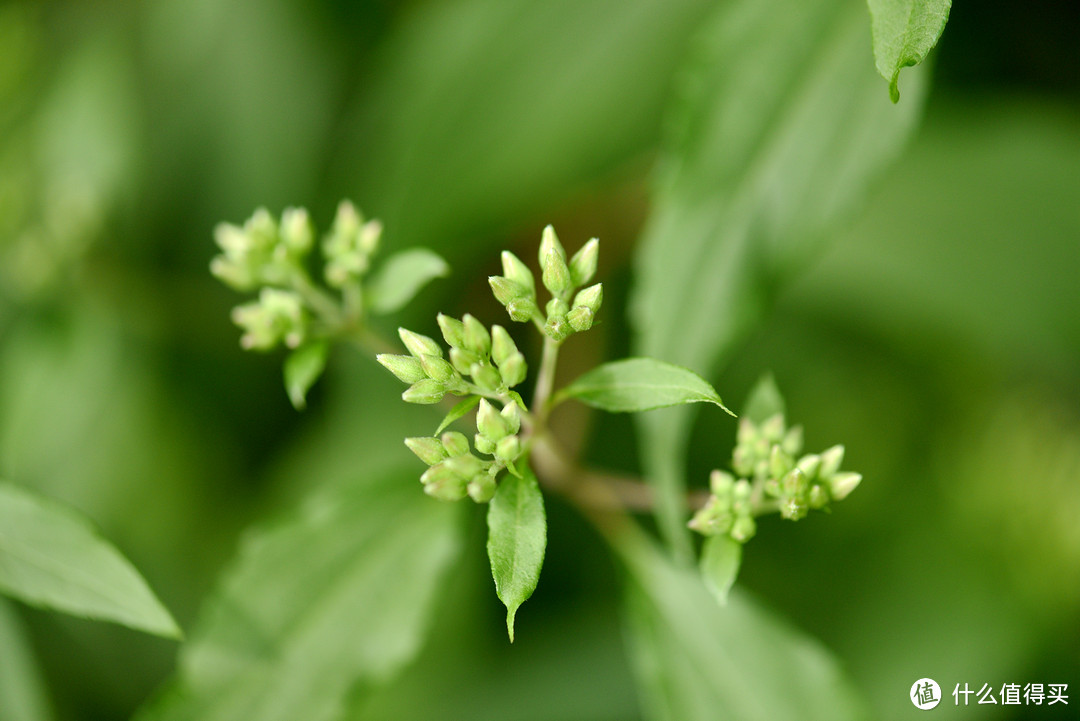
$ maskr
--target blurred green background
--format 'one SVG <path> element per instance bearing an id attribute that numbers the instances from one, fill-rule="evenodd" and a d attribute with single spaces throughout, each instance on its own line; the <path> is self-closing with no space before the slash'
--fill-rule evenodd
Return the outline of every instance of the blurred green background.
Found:
<path id="1" fill-rule="evenodd" d="M 343 196 L 384 221 L 390 248 L 426 245 L 448 257 L 455 275 L 428 288 L 396 323 L 434 334 L 434 311 L 503 318 L 485 283 L 504 246 L 530 256 L 544 224 L 553 222 L 570 250 L 595 234 L 603 240 L 604 325 L 567 345 L 562 377 L 629 351 L 629 327 L 620 310 L 631 285 L 630 262 L 644 219 L 668 101 L 689 39 L 717 2 L 454 0 L 414 2 L 150 0 L 143 2 L 7 2 L 0 7 L 0 475 L 81 508 L 135 563 L 186 628 L 247 524 L 288 507 L 310 489 L 401 461 L 400 439 L 428 421 L 398 401 L 399 387 L 371 361 L 342 347 L 303 415 L 292 410 L 281 387 L 279 356 L 241 353 L 227 311 L 240 300 L 206 272 L 217 221 L 241 222 L 256 206 L 306 205 L 323 228 Z M 774 312 L 712 381 L 736 408 L 761 371 L 772 368 L 811 449 L 843 442 L 864 486 L 833 513 L 795 525 L 768 519 L 747 551 L 740 582 L 836 651 L 883 719 L 916 713 L 904 699 L 913 680 L 930 675 L 942 684 L 1067 683 L 1080 704 L 1080 92 L 1079 11 L 1063 3 L 956 6 L 935 61 L 935 81 L 920 130 L 857 217 L 779 291 Z M 482 512 L 475 511 L 463 562 L 439 611 L 437 630 L 417 663 L 364 707 L 369 718 L 509 718 L 499 698 L 525 700 L 519 719 L 634 719 L 640 716 L 621 636 L 616 573 L 599 539 L 569 508 L 552 498 L 548 555 L 540 588 L 518 616 L 518 642 L 509 649 L 485 564 Z M 172 671 L 176 645 L 117 627 L 48 614 L 4 601 L 4 632 L 25 627 L 55 719 L 126 719 Z M 638 467 L 630 421 L 565 409 L 556 417 L 565 440 L 591 447 L 590 461 L 626 471 Z M 694 431 L 691 479 L 727 461 L 736 426 L 722 414 L 703 414 Z M 982 719 L 1028 718 L 1031 712 L 999 706 L 972 709 Z M 954 712 L 949 695 L 937 714 Z"/>

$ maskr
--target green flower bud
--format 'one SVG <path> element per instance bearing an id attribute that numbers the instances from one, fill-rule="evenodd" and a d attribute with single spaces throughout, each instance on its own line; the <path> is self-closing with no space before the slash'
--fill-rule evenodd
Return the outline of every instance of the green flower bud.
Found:
<path id="1" fill-rule="evenodd" d="M 525 264 L 515 255 L 509 251 L 503 251 L 501 257 L 503 272 L 503 276 L 508 280 L 518 284 L 527 290 L 527 295 L 535 297 L 535 280 L 533 274 Z"/>
<path id="2" fill-rule="evenodd" d="M 776 414 L 765 421 L 760 427 L 761 435 L 771 443 L 780 443 L 785 433 L 785 423 L 783 414 Z"/>
<path id="3" fill-rule="evenodd" d="M 355 206 L 349 200 L 343 200 L 338 205 L 334 221 L 330 231 L 330 236 L 327 240 L 328 245 L 335 243 L 341 244 L 345 247 L 351 245 L 351 239 L 359 235 L 362 218 Z"/>
<path id="4" fill-rule="evenodd" d="M 448 431 L 441 436 L 441 444 L 447 454 L 452 457 L 456 457 L 465 455 L 469 453 L 469 446 L 467 438 L 461 433 L 454 431 Z"/>
<path id="5" fill-rule="evenodd" d="M 432 466 L 439 463 L 448 457 L 443 444 L 438 439 L 431 437 L 415 437 L 405 439 L 405 443 L 410 450 L 421 460 L 427 465 Z"/>
<path id="6" fill-rule="evenodd" d="M 495 478 L 490 473 L 482 473 L 475 476 L 468 484 L 467 491 L 470 498 L 477 503 L 486 503 L 492 499 L 497 489 Z"/>
<path id="7" fill-rule="evenodd" d="M 443 462 L 439 462 L 431 467 L 421 475 L 420 481 L 426 486 L 430 484 L 438 484 L 443 485 L 461 480 L 455 472 Z"/>
<path id="8" fill-rule="evenodd" d="M 744 479 L 739 479 L 734 485 L 732 491 L 732 497 L 734 501 L 748 501 L 752 493 L 752 487 L 748 480 Z"/>
<path id="9" fill-rule="evenodd" d="M 502 379 L 500 373 L 494 367 L 487 363 L 480 362 L 473 364 L 470 368 L 470 374 L 476 384 L 482 389 L 489 392 L 497 392 L 502 384 Z"/>
<path id="10" fill-rule="evenodd" d="M 459 348 L 451 348 L 449 354 L 451 363 L 456 370 L 462 374 L 471 374 L 472 365 L 480 363 L 481 358 L 473 353 Z"/>
<path id="11" fill-rule="evenodd" d="M 455 375 L 455 371 L 452 365 L 441 358 L 431 355 L 421 355 L 419 361 L 427 376 L 437 381 L 444 383 L 452 379 Z"/>
<path id="12" fill-rule="evenodd" d="M 466 314 L 463 318 L 463 323 L 465 335 L 465 348 L 483 358 L 487 358 L 490 354 L 491 350 L 491 338 L 487 330 L 482 323 L 470 314 Z"/>
<path id="13" fill-rule="evenodd" d="M 745 445 L 737 445 L 733 452 L 732 467 L 739 476 L 749 476 L 753 474 L 755 461 L 751 448 Z"/>
<path id="14" fill-rule="evenodd" d="M 843 445 L 836 445 L 823 452 L 820 454 L 821 464 L 818 472 L 821 478 L 829 479 L 839 471 L 843 459 L 845 450 Z"/>
<path id="15" fill-rule="evenodd" d="M 428 495 L 440 500 L 449 501 L 458 501 L 464 499 L 467 493 L 467 480 L 454 476 L 450 476 L 445 478 L 440 477 L 439 479 L 430 481 L 424 485 L 424 492 Z"/>
<path id="16" fill-rule="evenodd" d="M 270 350 L 282 341 L 289 347 L 295 348 L 300 345 L 306 335 L 307 319 L 300 297 L 294 292 L 268 288 L 264 288 L 261 292 L 258 301 L 233 308 L 232 320 L 245 331 L 241 339 L 241 344 L 245 349 Z"/>
<path id="17" fill-rule="evenodd" d="M 774 498 L 778 498 L 781 494 L 779 481 L 776 479 L 769 479 L 765 481 L 763 488 L 766 494 Z"/>
<path id="18" fill-rule="evenodd" d="M 751 516 L 746 515 L 736 517 L 730 533 L 731 537 L 735 540 L 741 543 L 745 543 L 751 539 L 756 533 L 756 522 Z"/>
<path id="19" fill-rule="evenodd" d="M 496 446 L 495 442 L 478 433 L 474 435 L 474 445 L 478 453 L 489 455 L 493 455 L 495 451 Z"/>
<path id="20" fill-rule="evenodd" d="M 410 384 L 415 383 L 427 377 L 419 361 L 415 358 L 410 356 L 387 354 L 380 354 L 375 357 L 378 362 L 393 373 L 400 381 Z"/>
<path id="21" fill-rule="evenodd" d="M 715 536 L 729 533 L 735 518 L 728 509 L 721 509 L 711 503 L 696 513 L 688 524 L 690 528 L 706 536 Z"/>
<path id="22" fill-rule="evenodd" d="M 797 497 L 785 497 L 780 504 L 780 517 L 790 520 L 798 520 L 806 516 L 808 509 L 806 502 Z"/>
<path id="23" fill-rule="evenodd" d="M 786 475 L 780 481 L 780 492 L 782 496 L 786 498 L 800 496 L 805 493 L 808 485 L 808 480 L 801 468 L 795 467 Z"/>
<path id="24" fill-rule="evenodd" d="M 511 388 L 519 384 L 524 381 L 527 375 L 527 365 L 523 354 L 517 352 L 512 355 L 499 366 L 499 372 L 503 383 L 507 388 Z"/>
<path id="25" fill-rule="evenodd" d="M 476 475 L 486 470 L 486 465 L 484 461 L 470 454 L 453 456 L 442 463 L 460 478 L 467 481 Z"/>
<path id="26" fill-rule="evenodd" d="M 281 226 L 281 237 L 284 244 L 294 256 L 301 257 L 307 254 L 312 248 L 314 241 L 314 233 L 311 221 L 307 211 L 302 208 L 288 208 L 282 213 Z"/>
<path id="27" fill-rule="evenodd" d="M 841 472 L 833 475 L 829 482 L 830 493 L 833 499 L 839 501 L 847 497 L 861 482 L 862 478 L 861 474 L 852 472 Z"/>
<path id="28" fill-rule="evenodd" d="M 580 287 L 589 282 L 595 274 L 597 268 L 599 243 L 598 238 L 592 238 L 572 258 L 570 262 L 571 279 L 573 286 Z"/>
<path id="29" fill-rule="evenodd" d="M 546 245 L 542 241 L 540 258 L 543 284 L 553 295 L 560 296 L 570 291 L 573 287 L 569 268 L 566 262 L 565 253 L 554 234 L 549 225 L 545 230 L 545 239 L 549 239 Z"/>
<path id="30" fill-rule="evenodd" d="M 523 297 L 512 300 L 506 307 L 511 319 L 517 322 L 528 322 L 539 313 L 539 309 L 535 302 L 532 298 L 527 298 Z"/>
<path id="31" fill-rule="evenodd" d="M 798 455 L 802 449 L 803 445 L 803 429 L 801 425 L 796 425 L 788 430 L 781 442 L 781 448 L 788 455 L 793 457 Z"/>
<path id="32" fill-rule="evenodd" d="M 544 333 L 554 341 L 559 342 L 564 340 L 574 331 L 565 315 L 554 315 L 548 317 L 544 327 Z"/>
<path id="33" fill-rule="evenodd" d="M 601 306 L 603 298 L 603 292 L 602 283 L 598 283 L 582 290 L 577 293 L 572 304 L 575 307 L 582 306 L 588 308 L 595 315 L 599 310 Z"/>
<path id="34" fill-rule="evenodd" d="M 744 417 L 739 420 L 737 431 L 737 446 L 751 446 L 760 438 L 757 426 L 750 420 Z"/>
<path id="35" fill-rule="evenodd" d="M 511 433 L 510 423 L 500 415 L 486 399 L 480 399 L 477 415 L 477 428 L 480 434 L 490 440 L 497 442 Z"/>
<path id="36" fill-rule="evenodd" d="M 496 364 L 500 366 L 512 355 L 518 352 L 518 348 L 506 330 L 501 326 L 497 325 L 493 325 L 491 329 L 491 355 Z"/>
<path id="37" fill-rule="evenodd" d="M 520 409 L 516 402 L 512 401 L 504 406 L 500 414 L 507 422 L 510 429 L 510 433 L 516 434 L 520 431 L 521 421 Z"/>
<path id="38" fill-rule="evenodd" d="M 713 470 L 710 474 L 709 483 L 711 493 L 719 497 L 726 497 L 731 495 L 735 483 L 735 479 L 731 474 L 721 470 Z"/>
<path id="39" fill-rule="evenodd" d="M 507 306 L 514 301 L 523 299 L 532 300 L 534 296 L 526 286 L 502 276 L 490 276 L 488 280 L 494 296 L 500 304 Z"/>
<path id="40" fill-rule="evenodd" d="M 589 308 L 582 306 L 575 306 L 567 315 L 567 320 L 571 327 L 576 332 L 584 332 L 588 330 L 592 327 L 594 318 L 593 313 Z"/>
<path id="41" fill-rule="evenodd" d="M 245 224 L 244 230 L 255 249 L 270 249 L 276 245 L 279 237 L 276 221 L 266 208 L 259 208 Z"/>
<path id="42" fill-rule="evenodd" d="M 546 305 L 546 314 L 548 317 L 553 316 L 564 316 L 569 312 L 570 308 L 566 302 L 558 298 L 552 298 Z"/>
<path id="43" fill-rule="evenodd" d="M 516 435 L 508 435 L 497 442 L 494 457 L 505 463 L 511 463 L 520 455 L 521 451 L 520 441 Z"/>
<path id="44" fill-rule="evenodd" d="M 210 269 L 211 274 L 235 290 L 245 292 L 252 290 L 259 286 L 258 276 L 250 266 L 243 262 L 222 256 L 217 256 L 211 260 Z"/>
<path id="45" fill-rule="evenodd" d="M 824 508 L 827 504 L 829 500 L 829 495 L 825 488 L 820 484 L 814 484 L 810 489 L 808 495 L 808 505 L 813 509 L 818 510 Z"/>
<path id="46" fill-rule="evenodd" d="M 425 379 L 417 382 L 412 385 L 402 394 L 402 398 L 405 402 L 417 404 L 434 404 L 440 402 L 444 396 L 446 391 L 445 386 L 440 382 L 430 379 Z"/>
<path id="47" fill-rule="evenodd" d="M 465 347 L 465 331 L 464 324 L 460 321 L 450 316 L 440 313 L 437 317 L 438 324 L 445 340 L 450 347 L 461 349 Z"/>
<path id="48" fill-rule="evenodd" d="M 538 254 L 541 265 L 544 264 L 546 256 L 553 254 L 557 255 L 565 261 L 566 256 L 565 251 L 554 231 L 553 226 L 549 224 L 543 229 L 541 241 Z"/>
<path id="49" fill-rule="evenodd" d="M 794 460 L 782 450 L 780 445 L 772 445 L 769 461 L 769 469 L 768 476 L 775 478 L 779 478 L 784 476 L 791 470 L 794 465 Z"/>
<path id="50" fill-rule="evenodd" d="M 808 480 L 817 479 L 822 460 L 820 456 L 816 454 L 807 454 L 798 460 L 797 465 L 805 475 Z"/>
<path id="51" fill-rule="evenodd" d="M 442 357 L 442 350 L 434 340 L 426 336 L 412 332 L 404 328 L 399 328 L 399 335 L 402 341 L 412 355 L 418 359 L 425 355 L 438 357 Z"/>
<path id="52" fill-rule="evenodd" d="M 383 227 L 381 222 L 373 219 L 363 224 L 360 229 L 357 243 L 359 252 L 366 258 L 369 258 L 377 251 L 381 238 Z"/>

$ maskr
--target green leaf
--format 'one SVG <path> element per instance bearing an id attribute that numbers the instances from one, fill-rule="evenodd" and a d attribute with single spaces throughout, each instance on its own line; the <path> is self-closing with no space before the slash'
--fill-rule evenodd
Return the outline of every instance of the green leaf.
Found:
<path id="1" fill-rule="evenodd" d="M 385 682 L 416 654 L 421 644 L 446 571 L 459 553 L 460 508 L 424 497 L 413 474 L 390 473 L 383 477 L 330 488 L 311 496 L 292 517 L 263 525 L 248 535 L 233 566 L 227 570 L 180 655 L 178 676 L 166 693 L 137 717 L 144 720 L 252 721 L 335 720 L 353 687 Z"/>
<path id="2" fill-rule="evenodd" d="M 403 307 L 411 301 L 419 291 L 433 279 L 447 276 L 451 270 L 443 258 L 432 251 L 424 248 L 414 248 L 397 253 L 391 256 L 370 276 L 365 285 L 366 296 L 371 312 L 375 314 L 384 314 L 393 312 Z"/>
<path id="3" fill-rule="evenodd" d="M 532 472 L 526 468 L 523 477 L 507 476 L 502 480 L 494 497 L 490 503 L 487 519 L 489 531 L 487 549 L 498 596 L 507 608 L 507 628 L 510 640 L 514 641 L 514 621 L 517 609 L 535 590 L 544 560 L 547 538 L 547 527 L 543 498 L 536 479 Z"/>
<path id="4" fill-rule="evenodd" d="M 707 538 L 703 545 L 700 567 L 705 586 L 721 605 L 726 605 L 729 592 L 735 581 L 741 564 L 743 545 L 727 535 L 718 535 Z"/>
<path id="5" fill-rule="evenodd" d="M 890 98 L 894 104 L 899 101 L 898 78 L 901 68 L 917 65 L 937 43 L 946 25 L 951 7 L 951 0 L 868 0 L 872 21 L 872 32 L 875 60 L 878 71 L 889 83 Z"/>
<path id="6" fill-rule="evenodd" d="M 715 18 L 704 24 L 682 92 L 676 103 L 651 215 L 636 251 L 636 283 L 631 296 L 631 319 L 637 334 L 633 352 L 697 369 L 712 369 L 728 358 L 739 340 L 760 321 L 782 279 L 801 272 L 823 240 L 855 207 L 871 183 L 898 152 L 920 115 L 922 82 L 912 82 L 912 103 L 895 108 L 880 92 L 880 80 L 870 64 L 863 5 L 845 0 L 737 0 L 719 5 Z M 684 458 L 693 412 L 679 407 L 637 418 L 644 471 L 656 486 L 658 520 L 663 535 L 684 560 L 693 555 L 685 524 Z"/>
<path id="7" fill-rule="evenodd" d="M 0 481 L 0 591 L 33 605 L 99 620 L 106 620 L 165 637 L 178 638 L 182 635 L 175 622 L 130 563 L 110 544 L 99 536 L 88 520 L 71 509 L 28 492 L 12 484 Z"/>
<path id="8" fill-rule="evenodd" d="M 479 403 L 481 397 L 473 395 L 465 398 L 454 405 L 441 422 L 433 435 L 437 436 L 455 421 L 462 417 Z"/>
<path id="9" fill-rule="evenodd" d="M 44 682 L 24 626 L 15 611 L 7 601 L 0 597 L 0 719 L 7 721 L 46 721 L 54 717 L 49 709 Z"/>
<path id="10" fill-rule="evenodd" d="M 610 412 L 639 412 L 677 405 L 702 402 L 712 403 L 731 413 L 724 405 L 716 390 L 706 381 L 688 369 L 650 358 L 631 358 L 603 364 L 585 373 L 557 394 L 556 403 L 571 397 L 593 407 Z"/>
<path id="11" fill-rule="evenodd" d="M 785 402 L 772 374 L 766 372 L 753 386 L 743 407 L 743 417 L 757 424 L 761 423 L 778 414 L 786 414 Z"/>
<path id="12" fill-rule="evenodd" d="M 285 386 L 291 402 L 296 410 L 303 410 L 306 406 L 306 393 L 322 374 L 326 365 L 329 348 L 329 343 L 325 340 L 317 340 L 308 342 L 291 352 L 284 362 L 283 370 Z"/>
<path id="13" fill-rule="evenodd" d="M 621 550 L 631 578 L 627 591 L 630 645 L 647 718 L 659 721 L 774 721 L 778 719 L 799 719 L 803 721 L 852 721 L 869 716 L 838 662 L 821 644 L 764 609 L 746 594 L 732 593 L 726 606 L 720 608 L 693 570 L 675 564 L 642 534 L 640 538 L 622 538 Z"/>

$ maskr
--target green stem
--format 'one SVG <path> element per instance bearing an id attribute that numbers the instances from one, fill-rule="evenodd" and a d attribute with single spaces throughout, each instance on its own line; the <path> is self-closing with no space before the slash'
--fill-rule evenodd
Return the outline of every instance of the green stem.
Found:
<path id="1" fill-rule="evenodd" d="M 551 397 L 554 387 L 554 383 L 560 343 L 545 336 L 540 367 L 538 374 L 533 401 L 533 412 L 536 423 L 536 432 L 542 435 L 546 433 L 546 425 Z"/>

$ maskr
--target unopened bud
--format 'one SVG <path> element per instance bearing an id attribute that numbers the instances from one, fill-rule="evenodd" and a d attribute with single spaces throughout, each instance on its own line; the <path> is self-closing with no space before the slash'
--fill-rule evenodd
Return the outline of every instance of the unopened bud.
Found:
<path id="1" fill-rule="evenodd" d="M 736 517 L 730 533 L 733 539 L 741 543 L 749 541 L 756 534 L 756 523 L 752 517 L 748 515 L 743 515 Z"/>
<path id="2" fill-rule="evenodd" d="M 443 444 L 438 439 L 431 437 L 417 437 L 413 438 L 406 438 L 405 443 L 410 450 L 421 460 L 428 465 L 432 466 L 446 459 L 448 456 Z"/>
<path id="3" fill-rule="evenodd" d="M 516 322 L 527 322 L 540 312 L 533 298 L 522 297 L 513 300 L 507 304 L 506 308 L 511 319 Z"/>
<path id="4" fill-rule="evenodd" d="M 440 313 L 437 317 L 438 324 L 445 340 L 450 347 L 455 348 L 464 348 L 465 344 L 465 330 L 462 322 L 450 316 Z"/>
<path id="5" fill-rule="evenodd" d="M 424 485 L 424 492 L 428 495 L 440 500 L 449 501 L 458 501 L 464 499 L 467 493 L 467 480 L 455 476 L 444 479 L 434 480 L 429 482 Z"/>
<path id="6" fill-rule="evenodd" d="M 548 249 L 541 252 L 542 283 L 554 296 L 560 296 L 571 290 L 573 286 L 569 269 L 566 262 L 565 255 L 561 250 L 561 246 L 556 250 L 554 245 L 549 244 Z M 554 232 L 550 234 L 554 239 Z M 554 243 L 558 243 L 557 238 Z"/>
<path id="7" fill-rule="evenodd" d="M 503 251 L 501 255 L 503 274 L 506 279 L 516 283 L 525 288 L 530 296 L 535 296 L 535 282 L 533 274 L 525 264 L 516 255 L 509 251 Z"/>
<path id="8" fill-rule="evenodd" d="M 494 296 L 500 304 L 507 306 L 515 300 L 526 299 L 530 300 L 534 297 L 534 293 L 530 292 L 527 286 L 502 276 L 490 276 L 488 280 Z"/>
<path id="9" fill-rule="evenodd" d="M 493 325 L 491 329 L 491 355 L 496 364 L 501 365 L 512 355 L 518 352 L 518 348 L 506 330 L 501 326 L 497 325 Z"/>
<path id="10" fill-rule="evenodd" d="M 566 256 L 565 251 L 556 234 L 552 225 L 548 224 L 543 230 L 538 254 L 541 265 L 543 265 L 547 256 L 552 254 L 557 255 L 565 261 Z"/>
<path id="11" fill-rule="evenodd" d="M 399 335 L 402 341 L 411 354 L 418 359 L 425 355 L 429 355 L 438 357 L 442 357 L 442 351 L 438 344 L 432 339 L 426 336 L 412 332 L 404 328 L 399 328 Z"/>
<path id="12" fill-rule="evenodd" d="M 281 226 L 281 236 L 282 240 L 291 253 L 297 256 L 302 256 L 309 252 L 314 243 L 314 231 L 307 211 L 302 208 L 288 208 L 282 213 Z"/>
<path id="13" fill-rule="evenodd" d="M 511 463 L 520 455 L 521 451 L 520 441 L 516 435 L 508 435 L 497 442 L 494 455 L 497 459 L 506 463 Z"/>
<path id="14" fill-rule="evenodd" d="M 454 456 L 443 462 L 446 467 L 450 469 L 459 477 L 467 481 L 477 474 L 486 470 L 486 463 L 474 455 L 468 454 L 464 455 Z"/>
<path id="15" fill-rule="evenodd" d="M 439 462 L 431 467 L 421 475 L 420 480 L 426 486 L 430 484 L 444 484 L 456 482 L 461 480 L 445 462 Z"/>
<path id="16" fill-rule="evenodd" d="M 571 273 L 572 284 L 576 287 L 581 287 L 590 281 L 596 273 L 598 258 L 599 242 L 597 238 L 593 238 L 586 243 L 572 258 L 569 265 Z"/>
<path id="17" fill-rule="evenodd" d="M 440 402 L 445 394 L 445 386 L 437 381 L 430 379 L 424 379 L 415 383 L 407 389 L 401 396 L 405 402 L 417 404 L 434 404 Z"/>
<path id="18" fill-rule="evenodd" d="M 456 457 L 465 455 L 469 453 L 469 446 L 467 438 L 459 432 L 453 431 L 449 431 L 441 435 L 440 441 L 442 446 L 447 454 L 452 457 Z"/>
<path id="19" fill-rule="evenodd" d="M 806 488 L 807 482 L 806 476 L 799 467 L 795 467 L 786 475 L 780 480 L 780 490 L 782 495 L 786 497 L 793 497 L 802 494 Z"/>
<path id="20" fill-rule="evenodd" d="M 449 354 L 451 363 L 456 370 L 462 374 L 470 374 L 472 366 L 480 362 L 480 357 L 466 350 L 455 348 L 451 348 Z"/>
<path id="21" fill-rule="evenodd" d="M 603 288 L 600 282 L 582 290 L 576 294 L 572 304 L 574 307 L 583 306 L 589 308 L 594 315 L 598 312 L 601 306 L 603 298 Z"/>
<path id="22" fill-rule="evenodd" d="M 862 478 L 861 474 L 852 472 L 842 472 L 834 475 L 829 481 L 830 491 L 832 498 L 838 501 L 842 500 L 848 496 L 861 482 Z"/>
<path id="23" fill-rule="evenodd" d="M 739 446 L 751 446 L 759 439 L 759 432 L 755 423 L 748 418 L 744 417 L 740 419 L 737 429 L 736 441 Z"/>
<path id="24" fill-rule="evenodd" d="M 477 452 L 488 455 L 493 455 L 495 451 L 496 446 L 495 442 L 478 433 L 474 435 L 474 445 Z"/>
<path id="25" fill-rule="evenodd" d="M 588 330 L 593 326 L 594 314 L 589 308 L 582 306 L 575 306 L 567 315 L 567 321 L 575 332 L 584 332 Z"/>
<path id="26" fill-rule="evenodd" d="M 445 383 L 455 376 L 455 371 L 452 365 L 441 358 L 431 355 L 423 355 L 418 359 L 422 367 L 427 376 L 437 381 Z"/>
<path id="27" fill-rule="evenodd" d="M 779 478 L 787 474 L 794 465 L 793 459 L 783 451 L 779 445 L 773 445 L 771 449 L 769 461 L 769 476 L 775 478 Z"/>
<path id="28" fill-rule="evenodd" d="M 778 413 L 766 420 L 760 427 L 761 435 L 771 443 L 780 443 L 785 433 L 785 423 L 783 414 Z"/>
<path id="29" fill-rule="evenodd" d="M 798 455 L 802 449 L 803 445 L 803 429 L 801 425 L 796 425 L 788 430 L 781 443 L 781 447 L 786 454 L 793 457 Z"/>
<path id="30" fill-rule="evenodd" d="M 463 318 L 463 322 L 465 337 L 465 348 L 483 358 L 487 358 L 490 354 L 491 350 L 491 337 L 487 330 L 480 321 L 470 314 L 466 314 Z"/>
<path id="31" fill-rule="evenodd" d="M 507 388 L 511 388 L 519 384 L 524 381 L 527 375 L 527 364 L 524 356 L 520 352 L 516 352 L 499 365 L 499 373 L 503 383 Z"/>
<path id="32" fill-rule="evenodd" d="M 469 483 L 467 489 L 469 497 L 476 503 L 486 503 L 492 499 L 497 489 L 495 479 L 490 473 L 484 472 L 473 477 Z"/>
<path id="33" fill-rule="evenodd" d="M 378 362 L 393 373 L 400 381 L 411 384 L 427 377 L 419 361 L 411 356 L 387 354 L 380 354 L 375 357 Z"/>
<path id="34" fill-rule="evenodd" d="M 817 478 L 822 461 L 821 457 L 816 454 L 807 454 L 798 460 L 797 465 L 809 480 L 813 480 Z"/>
<path id="35" fill-rule="evenodd" d="M 820 484 L 814 484 L 810 489 L 808 496 L 808 503 L 811 508 L 817 510 L 825 507 L 829 500 L 829 495 L 825 488 Z"/>
<path id="36" fill-rule="evenodd" d="M 553 315 L 548 317 L 544 327 L 544 333 L 554 341 L 560 342 L 566 339 L 573 331 L 566 316 L 564 315 Z"/>
<path id="37" fill-rule="evenodd" d="M 521 423 L 520 409 L 516 402 L 513 401 L 505 405 L 500 414 L 507 421 L 511 434 L 516 434 L 519 432 Z"/>
<path id="38" fill-rule="evenodd" d="M 359 232 L 358 243 L 358 249 L 363 256 L 369 257 L 375 253 L 378 248 L 383 229 L 382 223 L 378 220 L 371 220 L 362 225 Z"/>
<path id="39" fill-rule="evenodd" d="M 480 434 L 493 441 L 497 442 L 511 433 L 510 424 L 495 409 L 486 399 L 481 399 L 479 405 L 477 413 L 477 428 Z"/>
<path id="40" fill-rule="evenodd" d="M 725 497 L 730 495 L 733 489 L 735 483 L 735 479 L 731 474 L 721 470 L 713 470 L 710 474 L 709 483 L 711 493 L 719 497 Z"/>
<path id="41" fill-rule="evenodd" d="M 470 374 L 477 385 L 484 390 L 490 392 L 494 392 L 498 391 L 503 382 L 500 373 L 494 367 L 487 363 L 479 362 L 473 364 L 470 368 Z"/>
<path id="42" fill-rule="evenodd" d="M 836 445 L 821 453 L 821 464 L 819 469 L 819 473 L 822 478 L 828 479 L 838 472 L 842 463 L 844 455 L 844 446 L 840 445 Z"/>

